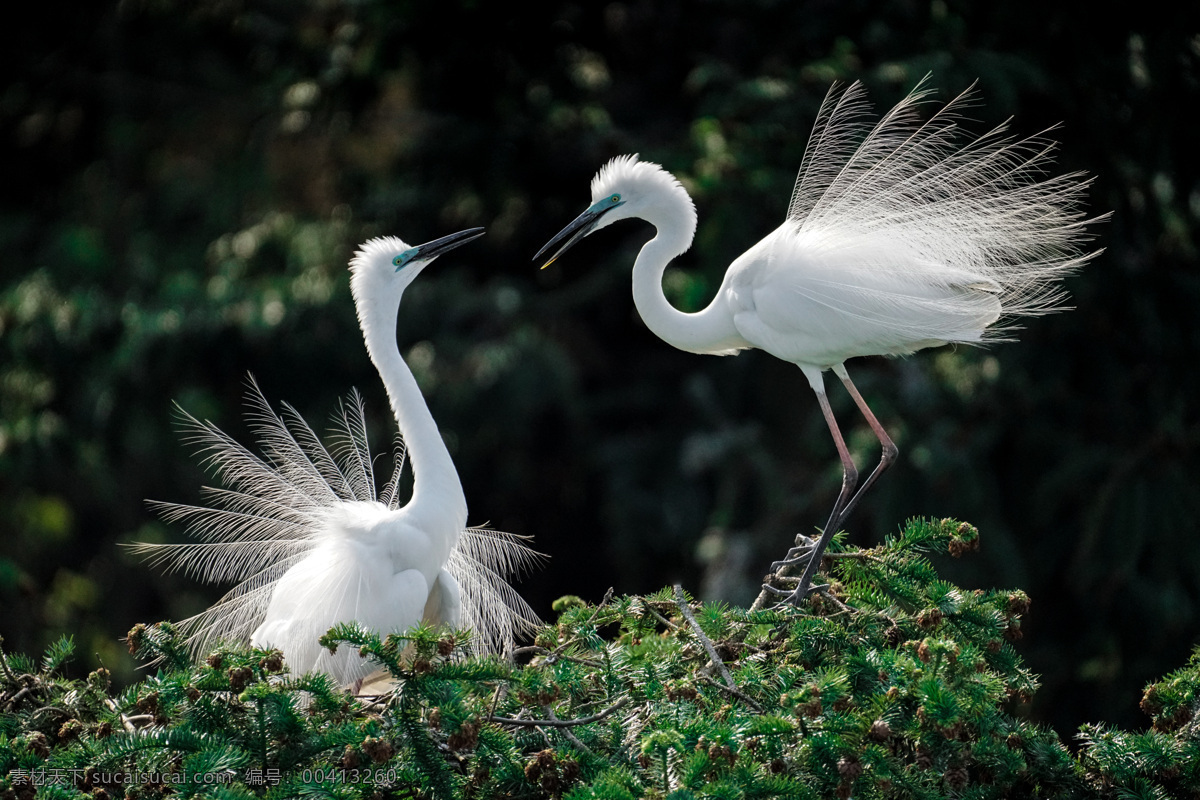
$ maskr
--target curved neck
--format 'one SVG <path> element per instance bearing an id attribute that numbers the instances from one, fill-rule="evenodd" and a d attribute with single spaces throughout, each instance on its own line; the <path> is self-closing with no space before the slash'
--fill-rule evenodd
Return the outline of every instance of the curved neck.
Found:
<path id="1" fill-rule="evenodd" d="M 670 261 L 687 250 L 692 243 L 695 226 L 694 211 L 690 216 L 669 212 L 647 216 L 647 220 L 657 228 L 657 235 L 642 247 L 633 266 L 633 299 L 640 316 L 653 333 L 669 344 L 684 351 L 703 354 L 723 354 L 750 346 L 735 328 L 730 314 L 719 306 L 719 295 L 703 310 L 693 313 L 682 312 L 671 305 L 663 292 L 662 278 Z"/>
<path id="2" fill-rule="evenodd" d="M 363 297 L 359 320 L 370 318 L 371 325 L 361 325 L 368 352 L 384 384 L 413 469 L 414 481 L 412 496 L 407 508 L 412 510 L 431 506 L 440 514 L 455 513 L 461 517 L 460 526 L 465 524 L 467 510 L 465 498 L 457 471 L 413 374 L 399 353 L 396 338 L 399 297 L 389 304 L 382 296 Z M 372 308 L 369 316 L 363 313 L 367 305 Z"/>

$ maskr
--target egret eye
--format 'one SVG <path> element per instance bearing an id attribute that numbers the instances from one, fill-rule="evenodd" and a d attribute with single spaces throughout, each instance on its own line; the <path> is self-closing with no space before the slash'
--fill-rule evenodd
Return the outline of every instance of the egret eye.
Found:
<path id="1" fill-rule="evenodd" d="M 620 196 L 619 194 L 615 194 L 610 197 L 610 202 L 614 204 L 618 203 L 620 200 Z"/>
<path id="2" fill-rule="evenodd" d="M 403 266 L 405 258 L 403 254 L 394 257 L 392 264 L 398 268 Z"/>

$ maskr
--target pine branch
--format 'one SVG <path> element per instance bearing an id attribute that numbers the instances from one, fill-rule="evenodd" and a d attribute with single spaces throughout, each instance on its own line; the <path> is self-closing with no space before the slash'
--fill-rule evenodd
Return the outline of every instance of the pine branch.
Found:
<path id="1" fill-rule="evenodd" d="M 736 684 L 724 663 L 717 653 L 713 644 L 701 629 L 689 607 L 680 585 L 676 584 L 674 588 L 677 605 L 696 636 L 700 640 L 709 656 L 712 664 L 719 669 L 726 683 L 727 687 L 736 691 Z"/>
<path id="2" fill-rule="evenodd" d="M 607 709 L 590 716 L 576 719 L 562 720 L 555 717 L 547 719 L 522 719 L 493 716 L 489 717 L 486 721 L 506 725 L 522 727 L 542 727 L 565 728 L 589 724 L 604 719 L 630 702 L 628 697 L 623 697 Z"/>
<path id="3" fill-rule="evenodd" d="M 1105 800 L 1110 797 L 1187 797 L 1200 794 L 1200 649 L 1186 666 L 1148 687 L 1141 705 L 1153 721 L 1152 730 L 1132 733 L 1098 725 L 1084 727 L 1077 756 L 1053 733 L 1013 714 L 1013 706 L 1037 691 L 1037 677 L 1023 664 L 1018 639 L 1030 600 L 1021 591 L 966 591 L 937 576 L 937 550 L 962 556 L 978 544 L 978 531 L 951 521 L 915 520 L 881 547 L 829 561 L 830 592 L 816 595 L 805 610 L 752 611 L 691 603 L 678 585 L 646 597 L 606 597 L 600 605 L 562 601 L 558 620 L 505 660 L 475 658 L 464 651 L 465 635 L 423 628 L 383 637 L 354 625 L 337 626 L 322 638 L 330 646 L 353 646 L 387 666 L 397 687 L 380 702 L 349 695 L 324 674 L 291 675 L 278 653 L 222 644 L 197 664 L 176 662 L 186 643 L 172 625 L 137 626 L 129 643 L 162 666 L 144 682 L 113 694 L 107 673 L 99 669 L 82 681 L 57 674 L 67 650 L 59 648 L 40 663 L 21 655 L 0 654 L 0 708 L 4 708 L 0 760 L 11 766 L 0 787 L 21 793 L 39 766 L 65 774 L 88 769 L 219 777 L 232 782 L 202 789 L 205 796 L 244 800 L 259 797 L 321 796 L 352 800 L 403 794 L 417 785 L 425 795 L 452 800 L 492 800 L 502 797 L 603 799 L 671 793 L 703 800 L 727 797 L 1033 797 Z M 125 793 L 131 788 L 94 777 L 90 783 L 38 789 L 49 797 Z M 342 776 L 369 769 L 385 776 L 381 785 L 343 782 Z M 137 796 L 158 797 L 156 787 L 134 787 Z M 663 615 L 678 607 L 679 623 Z"/>
<path id="4" fill-rule="evenodd" d="M 736 698 L 747 704 L 758 713 L 763 713 L 763 709 L 758 703 L 735 687 L 722 684 L 706 676 L 700 675 L 696 680 L 711 686 Z"/>

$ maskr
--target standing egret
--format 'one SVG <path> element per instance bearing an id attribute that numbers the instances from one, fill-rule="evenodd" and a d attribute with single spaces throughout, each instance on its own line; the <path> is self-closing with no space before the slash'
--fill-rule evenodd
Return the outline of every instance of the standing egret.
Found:
<path id="1" fill-rule="evenodd" d="M 355 621 L 379 633 L 402 632 L 424 621 L 474 628 L 476 650 L 500 650 L 512 645 L 516 631 L 536 626 L 537 618 L 504 578 L 536 555 L 510 534 L 466 527 L 467 507 L 459 476 L 415 380 L 396 347 L 397 315 L 403 291 L 434 258 L 483 234 L 479 227 L 413 247 L 394 237 L 375 238 L 363 244 L 350 263 L 352 292 L 367 350 L 384 383 L 402 438 L 392 479 L 377 494 L 361 398 L 355 391 L 335 419 L 332 453 L 290 405 L 276 415 L 251 378 L 248 417 L 264 456 L 259 458 L 213 425 L 184 414 L 190 438 L 226 486 L 204 490 L 212 507 L 153 502 L 167 521 L 182 521 L 202 543 L 134 545 L 136 550 L 209 581 L 238 581 L 237 585 L 210 609 L 181 623 L 196 651 L 219 639 L 249 640 L 254 646 L 279 648 L 293 672 L 324 671 L 343 685 L 357 686 L 375 668 L 349 647 L 332 654 L 317 642 L 336 623 Z M 408 503 L 399 505 L 398 480 L 406 451 L 413 464 L 413 490 Z"/>
<path id="2" fill-rule="evenodd" d="M 849 378 L 843 362 L 857 356 L 898 356 L 945 344 L 1002 340 L 1013 326 L 996 326 L 999 320 L 1060 310 L 1065 293 L 1058 282 L 1097 254 L 1081 252 L 1088 222 L 1077 208 L 1089 181 L 1080 173 L 1044 177 L 1056 145 L 1041 134 L 1018 141 L 1005 135 L 1006 124 L 961 144 L 956 118 L 973 90 L 969 89 L 922 123 L 917 109 L 932 92 L 923 81 L 875 125 L 861 84 L 830 90 L 818 113 L 784 223 L 731 263 L 713 301 L 701 311 L 685 314 L 669 304 L 661 285 L 666 266 L 692 245 L 697 213 L 688 193 L 670 173 L 633 155 L 614 158 L 591 180 L 591 206 L 542 248 L 535 260 L 553 249 L 546 267 L 587 234 L 625 218 L 649 221 L 658 233 L 641 248 L 633 267 L 633 299 L 642 319 L 657 336 L 680 350 L 724 356 L 755 347 L 799 366 L 815 393 L 843 465 L 842 487 L 819 541 L 802 537 L 775 570 L 807 561 L 806 570 L 791 594 L 766 585 L 756 607 L 772 592 L 797 604 L 816 589 L 811 582 L 829 540 L 869 488 L 897 457 L 897 449 Z M 882 459 L 856 493 L 857 470 L 830 408 L 822 381 L 825 369 L 837 374 L 882 445 Z"/>

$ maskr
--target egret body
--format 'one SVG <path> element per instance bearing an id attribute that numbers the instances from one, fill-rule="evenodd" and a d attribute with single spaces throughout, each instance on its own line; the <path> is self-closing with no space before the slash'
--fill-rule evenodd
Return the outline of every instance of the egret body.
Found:
<path id="1" fill-rule="evenodd" d="M 612 159 L 591 181 L 591 205 L 534 256 L 550 263 L 587 234 L 623 219 L 636 218 L 652 223 L 657 233 L 641 249 L 632 268 L 633 300 L 642 319 L 657 336 L 678 349 L 700 354 L 729 355 L 755 347 L 798 365 L 814 390 L 843 465 L 842 487 L 819 542 L 802 537 L 777 569 L 808 562 L 795 592 L 782 592 L 766 585 L 757 607 L 771 590 L 797 602 L 807 596 L 824 547 L 863 495 L 896 458 L 897 449 L 847 375 L 843 362 L 864 355 L 900 356 L 949 343 L 973 344 L 1002 338 L 1013 329 L 1000 321 L 1062 309 L 1061 279 L 1097 254 L 1081 252 L 1087 222 L 1077 207 L 1088 182 L 1080 173 L 1044 176 L 1055 144 L 1041 135 L 1018 141 L 1006 136 L 1004 125 L 962 144 L 956 121 L 970 89 L 922 123 L 916 111 L 932 92 L 921 84 L 876 124 L 871 123 L 863 89 L 857 82 L 842 92 L 832 88 L 818 114 L 784 223 L 731 263 L 711 304 L 692 314 L 675 309 L 663 294 L 662 279 L 668 264 L 692 245 L 697 223 L 695 206 L 680 182 L 659 166 L 629 155 Z M 846 387 L 882 445 L 882 459 L 855 494 L 859 475 L 828 403 L 822 376 L 831 369 Z"/>
<path id="2" fill-rule="evenodd" d="M 498 650 L 511 645 L 516 631 L 536 624 L 536 617 L 503 578 L 534 554 L 510 534 L 466 527 L 467 505 L 457 471 L 414 378 L 396 347 L 397 314 L 404 289 L 439 255 L 483 234 L 474 228 L 412 248 L 396 237 L 375 238 L 363 244 L 350 263 L 352 292 L 367 350 L 384 383 L 403 442 L 391 481 L 377 493 L 361 400 L 355 392 L 335 422 L 335 447 L 329 451 L 291 406 L 277 416 L 251 381 L 251 421 L 265 457 L 259 458 L 212 425 L 184 415 L 193 438 L 226 485 L 206 492 L 214 507 L 155 503 L 166 519 L 184 521 L 203 543 L 135 546 L 144 553 L 210 581 L 237 580 L 238 584 L 212 608 L 182 623 L 198 649 L 219 638 L 248 640 L 255 646 L 280 649 L 293 672 L 324 671 L 344 685 L 356 685 L 376 668 L 347 647 L 331 655 L 317 640 L 336 623 L 355 621 L 382 634 L 405 631 L 423 622 L 473 627 L 477 650 Z M 400 506 L 396 485 L 406 452 L 413 465 L 413 490 L 408 502 Z"/>

